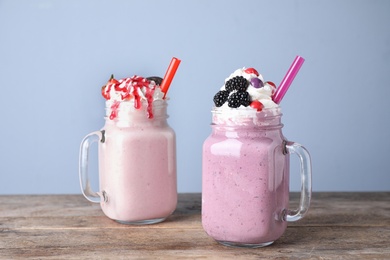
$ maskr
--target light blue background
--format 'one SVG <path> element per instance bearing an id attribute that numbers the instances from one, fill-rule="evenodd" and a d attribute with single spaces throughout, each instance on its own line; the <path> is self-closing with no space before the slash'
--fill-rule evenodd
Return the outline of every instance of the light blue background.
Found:
<path id="1" fill-rule="evenodd" d="M 313 191 L 359 191 L 390 190 L 389 150 L 390 144 L 390 82 L 390 1 L 370 0 L 313 1 L 309 0 L 279 1 L 219 1 L 203 0 L 89 1 L 75 0 L 58 1 L 40 0 L 0 0 L 0 94 L 2 113 L 0 132 L 0 194 L 35 193 L 80 193 L 78 177 L 78 156 L 80 140 L 88 133 L 103 127 L 104 102 L 99 89 L 113 72 L 116 77 L 163 75 L 172 57 L 181 58 L 182 62 L 170 89 L 169 122 L 177 133 L 178 167 L 178 191 L 183 192 L 201 192 L 201 146 L 210 131 L 210 112 L 213 96 L 230 73 L 240 67 L 255 67 L 265 78 L 279 84 L 296 55 L 302 55 L 306 61 L 282 103 L 284 114 L 284 134 L 289 139 L 304 144 L 311 153 L 313 162 Z M 291 179 L 291 190 L 299 190 L 299 173 L 294 169 Z"/>

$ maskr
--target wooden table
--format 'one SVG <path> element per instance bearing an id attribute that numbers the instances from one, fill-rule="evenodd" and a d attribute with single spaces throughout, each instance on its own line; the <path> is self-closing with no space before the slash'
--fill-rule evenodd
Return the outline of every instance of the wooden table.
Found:
<path id="1" fill-rule="evenodd" d="M 269 247 L 254 249 L 230 248 L 219 244 L 205 234 L 202 228 L 200 215 L 201 201 L 201 194 L 180 194 L 178 206 L 174 214 L 163 223 L 143 226 L 128 226 L 116 223 L 104 216 L 98 205 L 89 203 L 80 195 L 32 195 L 0 196 L 0 259 L 152 259 L 257 259 L 261 258 L 274 259 L 390 259 L 390 192 L 378 193 L 314 193 L 309 213 L 303 220 L 290 224 L 282 237 Z M 291 197 L 292 205 L 297 204 L 298 197 L 295 192 Z"/>

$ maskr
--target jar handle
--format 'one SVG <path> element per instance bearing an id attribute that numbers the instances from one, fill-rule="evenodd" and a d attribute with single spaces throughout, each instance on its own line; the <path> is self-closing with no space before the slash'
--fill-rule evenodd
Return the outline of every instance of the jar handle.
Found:
<path id="1" fill-rule="evenodd" d="M 91 189 L 88 173 L 88 167 L 89 149 L 92 144 L 99 141 L 104 143 L 105 136 L 104 138 L 105 131 L 104 130 L 100 131 L 96 131 L 91 133 L 84 137 L 82 141 L 80 146 L 79 161 L 79 176 L 81 189 L 85 198 L 90 201 L 95 203 L 99 203 L 102 201 L 107 201 L 107 197 L 105 192 L 95 192 Z"/>
<path id="2" fill-rule="evenodd" d="M 299 220 L 304 217 L 308 210 L 310 205 L 312 190 L 312 184 L 311 180 L 312 176 L 311 161 L 310 155 L 306 148 L 299 144 L 298 143 L 286 141 L 285 144 L 285 152 L 291 154 L 295 154 L 299 157 L 300 163 L 301 187 L 301 192 L 299 205 L 297 209 L 293 210 L 288 209 L 283 220 L 287 220 L 289 222 L 293 222 Z"/>

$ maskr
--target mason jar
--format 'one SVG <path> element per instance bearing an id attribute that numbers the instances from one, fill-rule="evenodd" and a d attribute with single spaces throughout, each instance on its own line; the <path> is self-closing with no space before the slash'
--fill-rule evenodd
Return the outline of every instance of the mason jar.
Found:
<path id="1" fill-rule="evenodd" d="M 104 127 L 100 130 L 91 133 L 82 140 L 80 151 L 80 183 L 84 196 L 90 201 L 100 203 L 102 209 L 106 216 L 121 223 L 128 224 L 150 224 L 163 221 L 175 210 L 177 203 L 176 143 L 175 131 L 168 125 L 167 104 L 165 100 L 153 102 L 153 106 L 144 102 L 139 108 L 135 108 L 131 103 L 123 103 L 114 111 L 106 114 Z M 89 183 L 88 163 L 89 147 L 93 142 L 98 142 L 99 186 L 99 192 L 92 191 Z"/>
<path id="2" fill-rule="evenodd" d="M 211 135 L 203 143 L 202 172 L 202 225 L 207 234 L 222 244 L 230 246 L 259 247 L 270 245 L 284 233 L 288 221 L 295 221 L 302 218 L 309 208 L 311 195 L 311 162 L 309 153 L 302 145 L 289 141 L 283 136 L 281 119 L 282 115 L 280 108 L 266 109 L 260 112 L 253 109 L 241 110 L 224 110 L 220 108 L 213 108 L 212 113 Z M 288 206 L 289 200 L 289 183 L 290 157 L 292 153 L 297 154 L 300 160 L 300 166 L 302 186 L 300 203 L 298 209 L 290 210 Z"/>

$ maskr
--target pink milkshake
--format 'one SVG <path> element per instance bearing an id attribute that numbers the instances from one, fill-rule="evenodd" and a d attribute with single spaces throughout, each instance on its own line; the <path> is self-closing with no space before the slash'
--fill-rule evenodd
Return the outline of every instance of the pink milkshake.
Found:
<path id="1" fill-rule="evenodd" d="M 167 108 L 166 93 L 173 76 L 171 71 L 163 79 L 156 77 L 145 78 L 138 76 L 117 80 L 112 77 L 101 90 L 103 96 L 106 100 L 106 109 L 105 124 L 103 128 L 86 136 L 82 142 L 80 153 L 80 182 L 84 196 L 90 201 L 100 203 L 102 209 L 106 216 L 121 223 L 128 224 L 150 224 L 163 221 L 175 210 L 177 202 L 176 151 L 176 139 L 174 130 L 167 123 Z M 99 170 L 99 193 L 91 190 L 88 178 L 88 155 L 89 147 L 94 142 L 98 142 Z M 173 59 L 177 64 L 181 61 Z"/>
<path id="2" fill-rule="evenodd" d="M 282 133 L 281 112 L 279 106 L 272 101 L 272 96 L 275 91 L 275 85 L 271 82 L 265 82 L 260 74 L 253 68 L 247 69 L 238 69 L 226 79 L 224 85 L 214 97 L 215 106 L 212 111 L 212 133 L 205 141 L 203 145 L 202 182 L 202 224 L 207 234 L 222 244 L 234 246 L 255 247 L 261 247 L 271 244 L 283 234 L 286 228 L 290 213 L 288 209 L 289 193 L 289 152 L 296 152 L 293 147 L 298 144 L 287 142 Z M 311 174 L 309 169 L 304 169 L 305 174 Z"/>
<path id="3" fill-rule="evenodd" d="M 160 222 L 170 215 L 175 210 L 177 201 L 176 174 L 176 140 L 174 130 L 167 125 L 166 101 L 154 102 L 153 109 L 153 120 L 147 117 L 147 107 L 144 103 L 141 109 L 134 109 L 125 117 L 119 110 L 116 120 L 107 120 L 103 129 L 104 133 L 104 142 L 99 143 L 99 158 L 100 190 L 104 192 L 107 199 L 100 202 L 103 212 L 110 218 L 122 223 L 135 224 L 143 224 Z"/>

